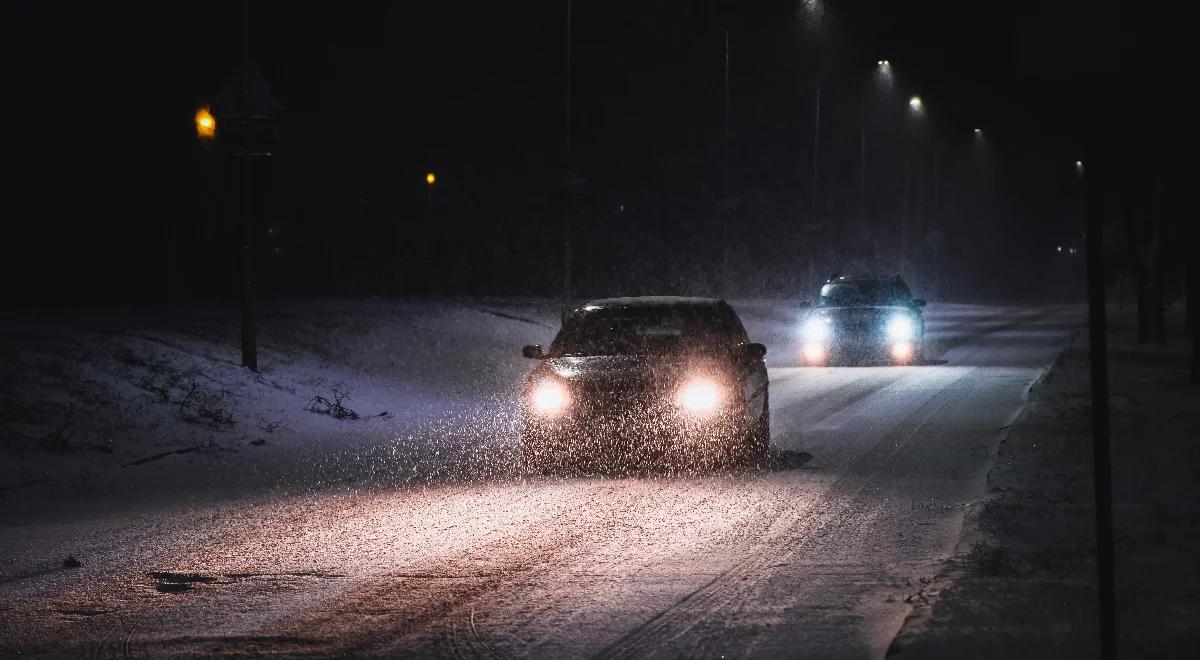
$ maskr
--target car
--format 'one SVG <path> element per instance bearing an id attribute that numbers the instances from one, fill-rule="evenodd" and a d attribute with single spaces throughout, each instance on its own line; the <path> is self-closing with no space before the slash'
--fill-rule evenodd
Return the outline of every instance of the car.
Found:
<path id="1" fill-rule="evenodd" d="M 848 363 L 871 363 L 914 364 L 921 361 L 924 348 L 924 321 L 921 309 L 927 303 L 922 299 L 913 298 L 911 290 L 900 276 L 890 277 L 852 277 L 840 276 L 831 278 L 821 287 L 819 301 L 802 315 L 800 329 L 802 363 L 812 367 Z"/>
<path id="2" fill-rule="evenodd" d="M 540 361 L 524 380 L 522 394 L 522 441 L 525 460 L 532 471 L 598 459 L 612 465 L 630 464 L 630 460 L 665 458 L 759 457 L 766 453 L 770 440 L 769 384 L 763 344 L 750 342 L 741 320 L 727 302 L 718 299 L 656 296 L 600 299 L 587 302 L 567 313 L 557 335 L 546 351 L 539 345 L 524 346 L 522 355 Z"/>

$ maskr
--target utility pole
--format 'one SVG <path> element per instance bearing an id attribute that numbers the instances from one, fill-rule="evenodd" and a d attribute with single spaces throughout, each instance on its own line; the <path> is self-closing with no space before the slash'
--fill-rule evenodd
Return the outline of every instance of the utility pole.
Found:
<path id="1" fill-rule="evenodd" d="M 729 180 L 729 124 L 730 102 L 730 65 L 729 28 L 724 30 L 724 73 L 723 98 L 722 176 L 721 203 L 719 210 L 722 227 L 721 237 L 722 245 L 722 271 L 721 280 L 722 296 L 727 298 L 730 294 L 730 278 L 729 267 L 730 257 L 729 234 L 729 217 L 732 211 L 729 202 L 730 191 Z"/>
<path id="2" fill-rule="evenodd" d="M 218 148 L 230 156 L 236 182 L 238 214 L 241 226 L 240 255 L 240 312 L 242 365 L 257 372 L 257 357 L 254 270 L 255 206 L 254 181 L 257 158 L 270 158 L 273 145 L 278 139 L 276 117 L 281 109 L 270 92 L 269 86 L 255 67 L 250 64 L 250 25 L 249 0 L 243 4 L 243 63 L 240 72 L 227 80 L 216 102 L 217 117 L 208 119 L 215 130 Z"/>
<path id="3" fill-rule="evenodd" d="M 248 77 L 250 28 L 249 15 L 249 0 L 243 0 L 243 59 L 241 89 L 243 103 L 247 111 L 242 113 L 243 148 L 239 160 L 241 164 L 241 210 L 243 230 L 242 253 L 241 331 L 242 365 L 257 373 L 256 324 L 253 255 L 254 224 L 253 217 L 253 158 L 249 144 L 250 94 Z"/>
<path id="4" fill-rule="evenodd" d="M 820 121 L 821 99 L 821 89 L 818 84 L 816 92 L 814 131 L 813 164 L 812 171 L 812 191 L 811 195 L 812 203 L 812 217 L 811 222 L 817 225 L 819 216 L 818 197 L 819 150 Z"/>
<path id="5" fill-rule="evenodd" d="M 564 315 L 570 303 L 572 292 L 572 248 L 571 241 L 572 209 L 570 184 L 566 182 L 570 175 L 572 144 L 571 100 L 572 88 L 572 77 L 571 56 L 572 0 L 567 0 L 565 31 L 565 82 L 564 105 L 565 121 L 563 207 L 563 241 L 562 302 Z"/>
<path id="6" fill-rule="evenodd" d="M 867 232 L 867 202 L 866 179 L 866 142 L 865 125 L 860 127 L 860 231 Z"/>
<path id="7" fill-rule="evenodd" d="M 1097 572 L 1099 596 L 1101 659 L 1111 660 L 1116 657 L 1115 596 L 1110 431 L 1109 423 L 1105 283 L 1103 227 L 1103 190 L 1109 171 L 1099 159 L 1089 158 L 1089 177 L 1084 179 L 1088 286 L 1092 424 L 1097 555 Z"/>

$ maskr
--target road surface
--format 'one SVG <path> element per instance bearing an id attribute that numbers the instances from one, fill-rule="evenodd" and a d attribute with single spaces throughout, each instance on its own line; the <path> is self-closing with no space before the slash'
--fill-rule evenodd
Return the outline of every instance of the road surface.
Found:
<path id="1" fill-rule="evenodd" d="M 986 475 L 1005 429 L 1021 410 L 1025 394 L 1082 321 L 1079 308 L 976 308 L 929 315 L 930 364 L 915 367 L 801 368 L 787 365 L 788 342 L 768 336 L 774 451 L 769 468 L 690 475 L 524 477 L 514 474 L 494 479 L 249 498 L 206 504 L 146 503 L 102 514 L 0 520 L 0 654 L 142 656 L 221 654 L 597 657 L 882 657 L 910 610 L 905 601 L 955 548 L 966 506 L 986 494 Z M 68 552 L 81 553 L 82 568 L 60 567 Z"/>

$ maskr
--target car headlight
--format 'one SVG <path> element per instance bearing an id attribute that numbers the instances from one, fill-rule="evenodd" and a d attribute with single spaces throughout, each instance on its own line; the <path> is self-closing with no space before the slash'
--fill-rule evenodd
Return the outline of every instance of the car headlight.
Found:
<path id="1" fill-rule="evenodd" d="M 544 381 L 536 386 L 530 393 L 530 403 L 534 411 L 543 415 L 553 415 L 559 413 L 569 404 L 570 398 L 564 386 L 560 383 L 553 381 Z"/>
<path id="2" fill-rule="evenodd" d="M 722 390 L 716 383 L 706 380 L 695 380 L 687 383 L 680 389 L 677 395 L 677 404 L 688 412 L 701 414 L 711 412 L 717 408 L 724 398 Z"/>
<path id="3" fill-rule="evenodd" d="M 886 332 L 889 339 L 895 341 L 907 341 L 913 339 L 915 332 L 915 324 L 912 318 L 906 315 L 898 315 L 891 317 L 886 326 Z"/>
<path id="4" fill-rule="evenodd" d="M 802 332 L 805 339 L 810 341 L 819 342 L 827 340 L 831 333 L 831 325 L 829 319 L 822 317 L 810 317 L 803 323 Z"/>

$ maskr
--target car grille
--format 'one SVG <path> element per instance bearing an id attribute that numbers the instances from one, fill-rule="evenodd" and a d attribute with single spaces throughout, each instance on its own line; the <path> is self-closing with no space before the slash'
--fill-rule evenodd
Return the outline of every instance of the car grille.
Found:
<path id="1" fill-rule="evenodd" d="M 595 383 L 582 388 L 578 395 L 581 412 L 591 417 L 606 418 L 615 418 L 648 413 L 657 408 L 662 400 L 662 395 L 656 389 L 637 384 L 615 385 L 611 384 Z"/>

